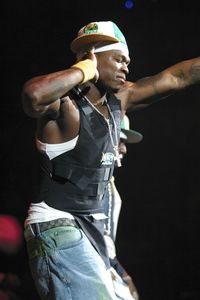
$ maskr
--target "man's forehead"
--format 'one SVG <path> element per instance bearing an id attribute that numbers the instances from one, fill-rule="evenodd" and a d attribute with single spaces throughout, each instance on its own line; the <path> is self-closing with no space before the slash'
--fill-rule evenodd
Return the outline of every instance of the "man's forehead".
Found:
<path id="1" fill-rule="evenodd" d="M 122 61 L 126 61 L 128 64 L 130 62 L 130 58 L 129 55 L 128 55 L 122 51 L 120 50 L 110 50 L 113 51 L 113 55 L 118 56 L 119 56 L 124 60 Z"/>
<path id="2" fill-rule="evenodd" d="M 120 58 L 120 59 L 128 64 L 129 64 L 131 59 L 130 59 L 129 55 L 128 55 L 122 51 L 120 50 L 109 50 L 107 51 L 98 53 L 100 54 L 104 54 L 108 56 L 112 55 L 115 58 Z M 97 52 L 96 54 L 98 54 Z"/>

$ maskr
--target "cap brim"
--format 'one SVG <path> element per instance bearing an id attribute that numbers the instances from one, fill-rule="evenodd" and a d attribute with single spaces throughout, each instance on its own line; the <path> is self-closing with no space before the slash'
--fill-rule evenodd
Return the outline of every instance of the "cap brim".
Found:
<path id="1" fill-rule="evenodd" d="M 143 135 L 136 131 L 132 130 L 121 129 L 122 133 L 123 131 L 124 133 L 127 137 L 128 138 L 124 141 L 127 143 L 138 143 L 143 139 Z"/>
<path id="2" fill-rule="evenodd" d="M 117 39 L 113 37 L 101 34 L 85 34 L 87 35 L 82 35 L 76 38 L 72 41 L 70 46 L 71 50 L 75 53 L 79 52 L 83 47 L 83 50 L 86 46 L 91 45 L 91 46 L 97 43 L 102 42 L 112 42 L 114 43 L 119 42 L 118 39 Z"/>

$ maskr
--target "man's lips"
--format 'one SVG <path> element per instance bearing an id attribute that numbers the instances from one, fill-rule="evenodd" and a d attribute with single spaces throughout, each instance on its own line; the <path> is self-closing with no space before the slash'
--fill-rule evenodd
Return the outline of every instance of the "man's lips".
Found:
<path id="1" fill-rule="evenodd" d="M 115 77 L 123 83 L 127 80 L 126 79 L 125 76 L 121 75 L 117 75 L 119 76 Z"/>

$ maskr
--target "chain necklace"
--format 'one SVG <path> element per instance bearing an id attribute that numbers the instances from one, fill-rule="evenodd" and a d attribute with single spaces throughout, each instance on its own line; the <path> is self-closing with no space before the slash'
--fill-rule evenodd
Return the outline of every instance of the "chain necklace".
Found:
<path id="1" fill-rule="evenodd" d="M 82 92 L 80 88 L 76 87 L 75 86 L 74 90 L 78 96 L 85 99 L 92 108 L 99 113 L 103 117 L 107 124 L 110 138 L 113 149 L 115 154 L 114 158 L 116 162 L 118 167 L 121 167 L 121 162 L 120 155 L 118 149 L 119 142 L 118 139 L 117 130 L 117 126 L 115 121 L 114 116 L 111 110 L 106 98 L 105 98 L 104 102 L 106 105 L 109 114 L 113 124 L 114 131 L 115 143 L 112 134 L 112 130 L 110 122 L 110 120 L 105 117 L 94 105 Z"/>
<path id="2" fill-rule="evenodd" d="M 107 230 L 107 234 L 110 235 L 111 235 L 111 220 L 112 204 L 112 199 L 113 195 L 112 191 L 111 182 L 109 182 L 108 187 L 108 208 L 109 206 L 108 211 L 108 217 Z"/>
<path id="3" fill-rule="evenodd" d="M 109 120 L 108 118 L 108 121 L 105 117 L 105 119 L 108 125 L 109 133 L 110 137 L 114 152 L 115 152 L 115 159 L 118 167 L 121 167 L 121 162 L 120 155 L 118 150 L 119 140 L 118 142 L 117 130 L 117 126 L 112 112 L 109 105 L 108 104 L 106 100 L 106 102 L 107 108 L 113 123 L 114 129 L 115 140 L 116 144 L 114 142 L 112 134 L 111 127 Z"/>

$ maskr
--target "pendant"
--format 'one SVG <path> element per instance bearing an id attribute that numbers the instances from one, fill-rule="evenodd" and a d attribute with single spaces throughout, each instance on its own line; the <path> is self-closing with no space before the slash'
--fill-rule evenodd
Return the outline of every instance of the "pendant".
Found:
<path id="1" fill-rule="evenodd" d="M 121 167 L 122 166 L 121 163 L 120 155 L 118 149 L 119 148 L 115 146 L 114 148 L 115 154 L 115 158 L 117 165 L 117 167 Z"/>

